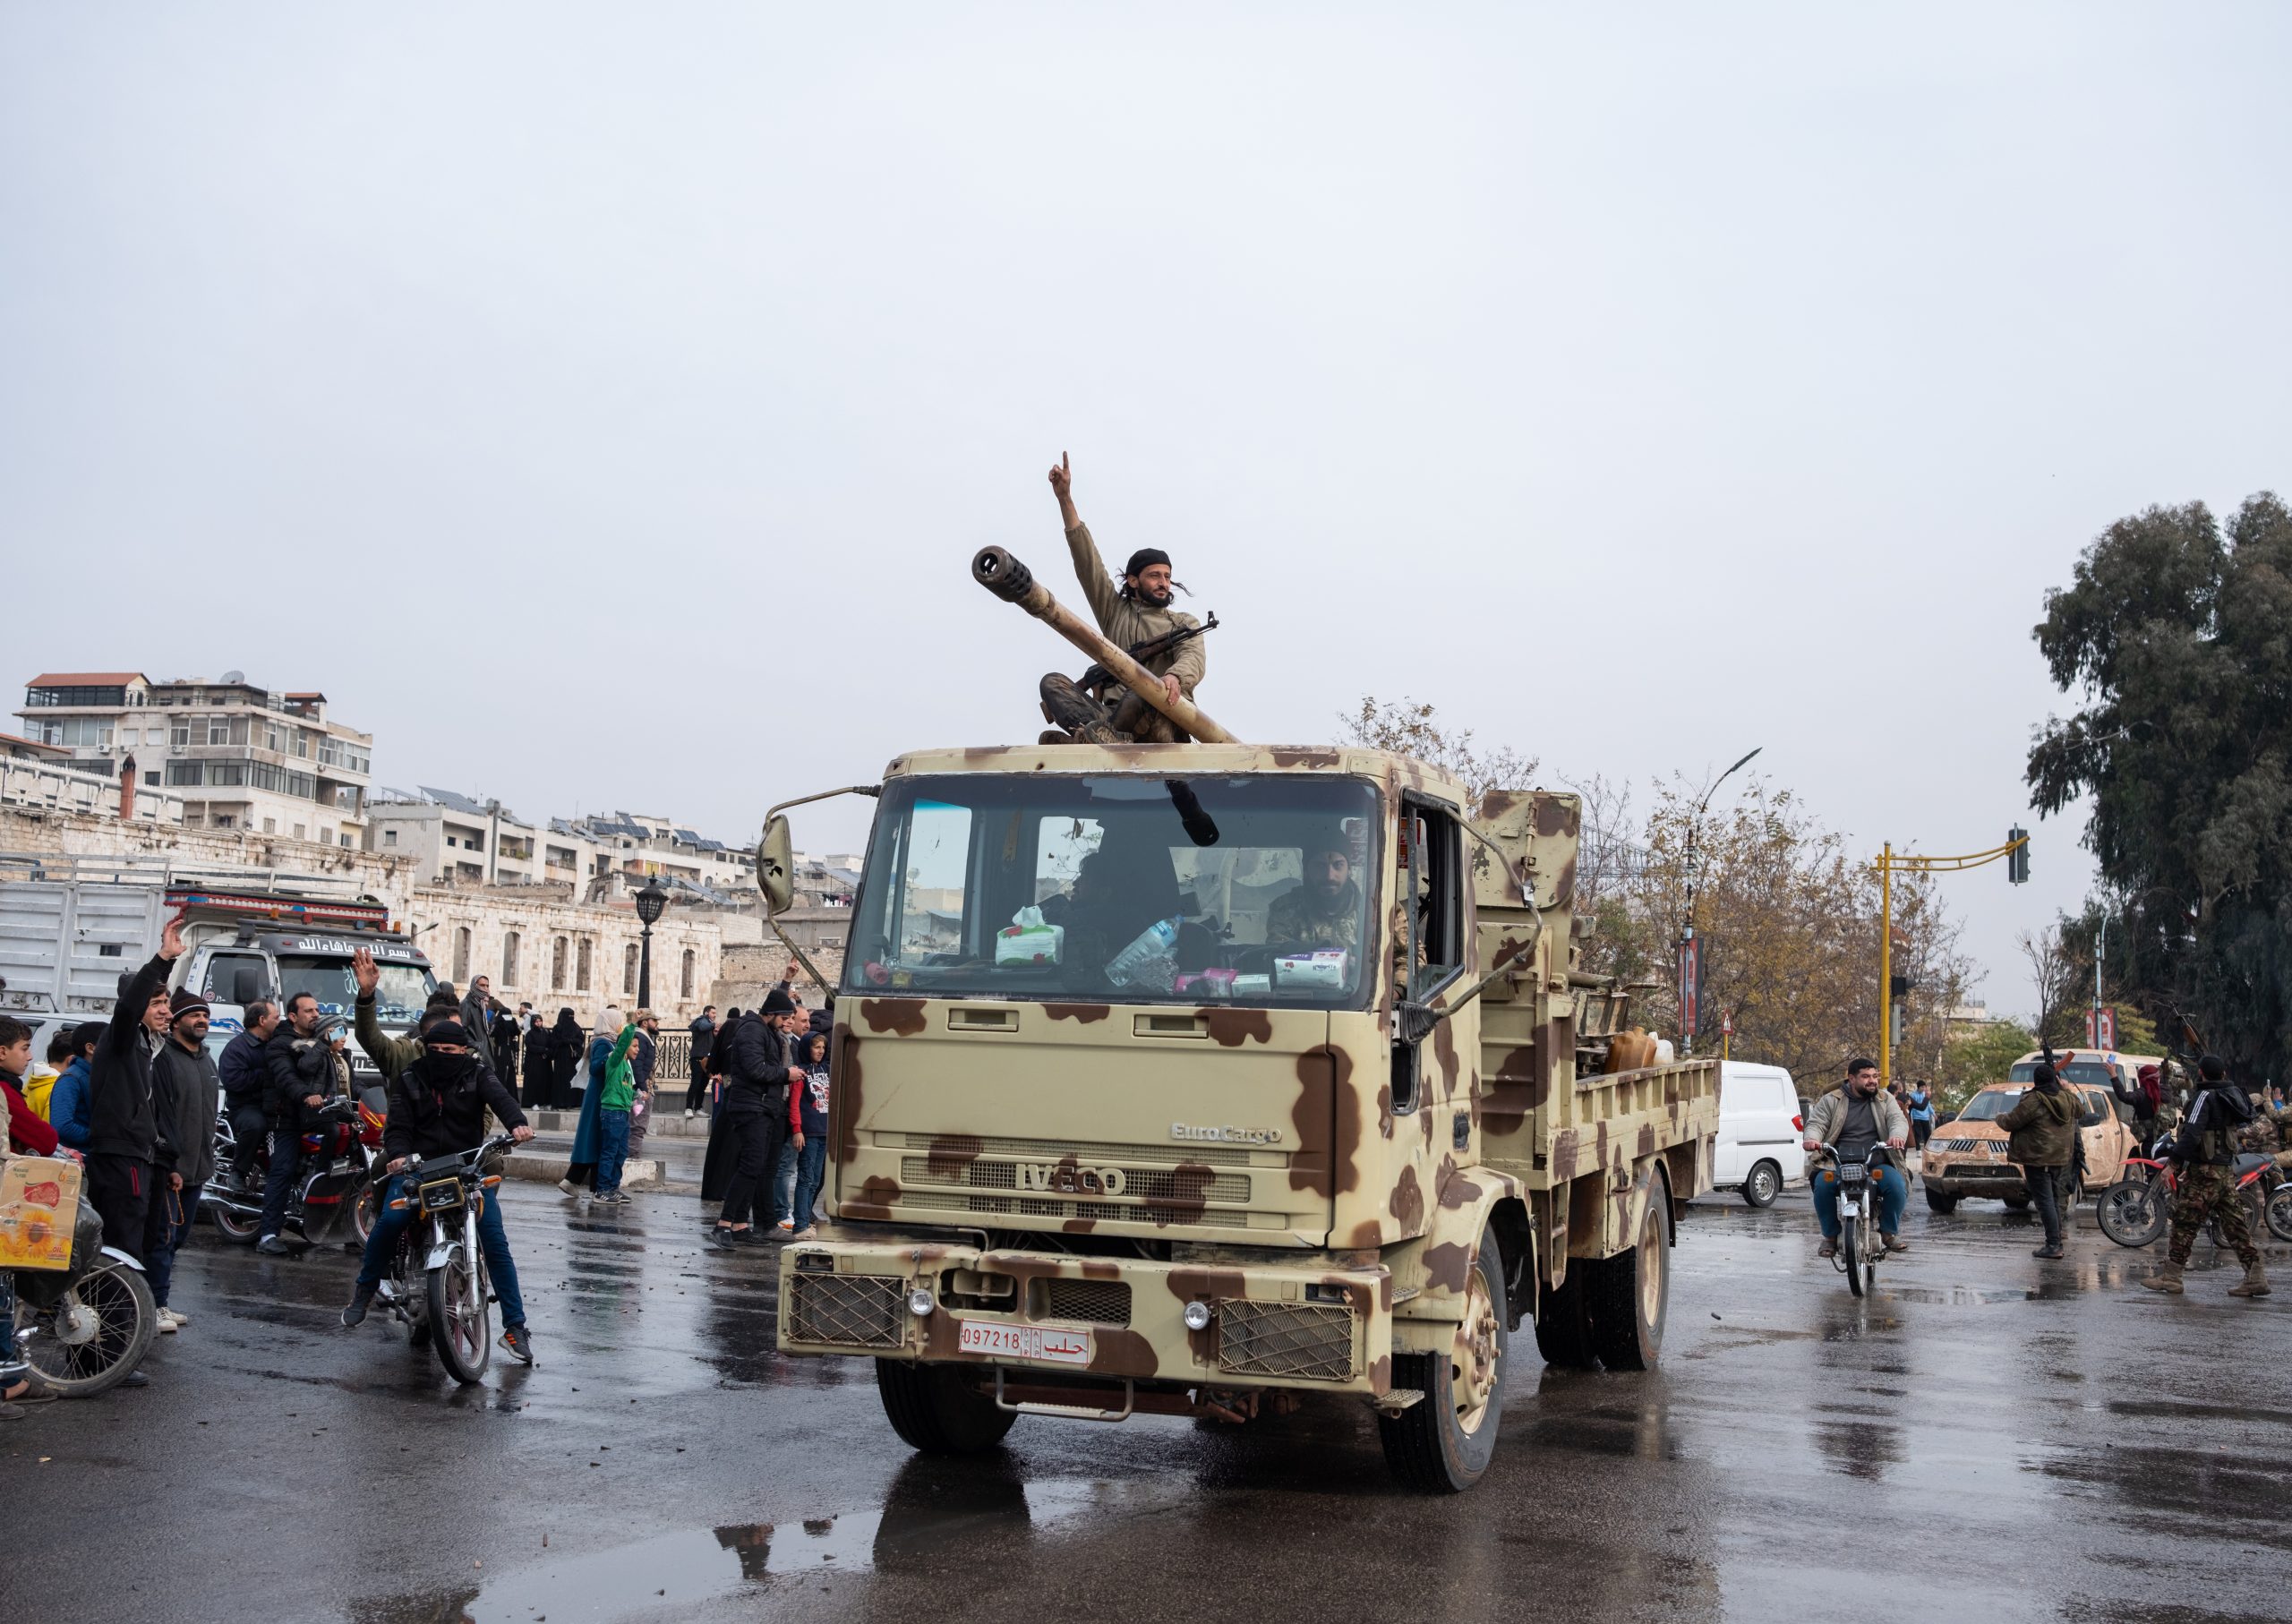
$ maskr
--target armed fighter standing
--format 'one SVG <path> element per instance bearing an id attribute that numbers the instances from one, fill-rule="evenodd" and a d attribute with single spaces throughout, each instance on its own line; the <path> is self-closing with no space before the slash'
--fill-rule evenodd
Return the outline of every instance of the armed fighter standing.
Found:
<path id="1" fill-rule="evenodd" d="M 1206 671 L 1206 654 L 1200 635 L 1216 625 L 1214 614 L 1207 628 L 1193 615 L 1173 610 L 1172 565 L 1167 552 L 1142 547 L 1126 560 L 1122 586 L 1116 589 L 1073 500 L 1071 473 L 1065 452 L 1060 462 L 1048 471 L 1079 581 L 1100 631 L 1159 677 L 1170 699 L 1192 698 Z M 1103 701 L 1084 691 L 1090 676 L 1080 682 L 1056 671 L 1043 678 L 1040 689 L 1044 716 L 1055 729 L 1042 735 L 1042 742 L 1182 742 L 1184 737 L 1168 720 L 1137 696 L 1118 686 L 1103 687 Z"/>

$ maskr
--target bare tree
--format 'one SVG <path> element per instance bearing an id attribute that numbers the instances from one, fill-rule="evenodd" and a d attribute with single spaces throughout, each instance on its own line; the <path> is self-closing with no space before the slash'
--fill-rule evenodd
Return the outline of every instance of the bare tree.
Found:
<path id="1" fill-rule="evenodd" d="M 1433 705 L 1406 698 L 1398 702 L 1381 702 L 1364 695 L 1356 714 L 1340 714 L 1340 742 L 1408 756 L 1447 770 L 1463 782 L 1475 806 L 1491 790 L 1525 791 L 1531 788 L 1539 763 L 1535 757 L 1524 757 L 1507 746 L 1486 752 L 1475 748 L 1473 731 L 1452 729 L 1440 722 Z"/>
<path id="2" fill-rule="evenodd" d="M 2082 1037 L 2074 1020 L 2075 991 L 2087 967 L 2081 965 L 2065 943 L 2058 922 L 2034 932 L 2024 930 L 2016 937 L 2016 944 L 2029 965 L 2038 996 L 2036 1030 L 2039 1038 L 2065 1047 Z"/>

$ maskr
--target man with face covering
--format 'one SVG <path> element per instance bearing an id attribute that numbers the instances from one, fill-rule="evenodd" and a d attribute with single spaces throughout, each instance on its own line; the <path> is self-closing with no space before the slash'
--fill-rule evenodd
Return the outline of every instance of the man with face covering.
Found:
<path id="1" fill-rule="evenodd" d="M 1122 585 L 1117 591 L 1073 500 L 1070 469 L 1065 454 L 1049 473 L 1077 575 L 1091 612 L 1108 640 L 1125 648 L 1200 621 L 1171 608 L 1175 584 L 1168 555 L 1154 548 L 1140 549 L 1127 560 Z M 1061 672 L 1044 677 L 1040 688 L 1045 717 L 1060 731 L 1044 733 L 1043 742 L 1079 740 L 1104 744 L 1134 741 L 1159 743 L 1183 742 L 1184 737 L 1165 716 L 1124 688 L 1108 691 L 1116 706 L 1110 724 L 1099 705 Z M 1206 672 L 1204 640 L 1195 637 L 1144 662 L 1159 678 L 1169 698 L 1191 697 Z"/>
<path id="2" fill-rule="evenodd" d="M 1321 841 L 1304 853 L 1304 882 L 1275 900 L 1268 912 L 1266 939 L 1269 945 L 1311 950 L 1357 947 L 1359 941 L 1362 908 L 1360 888 L 1353 875 L 1349 846 L 1338 841 Z"/>
<path id="3" fill-rule="evenodd" d="M 398 1204 L 413 1193 L 404 1175 L 410 1158 L 434 1158 L 468 1151 L 484 1141 L 489 1108 L 521 1143 L 533 1137 L 517 1101 L 475 1053 L 475 1039 L 453 1014 L 427 1028 L 420 1041 L 420 1055 L 390 1081 L 383 1148 L 390 1179 L 377 1202 L 380 1215 L 367 1243 L 351 1301 L 341 1312 L 342 1323 L 352 1328 L 363 1321 L 405 1229 L 415 1218 L 411 1204 Z M 478 1218 L 478 1233 L 491 1282 L 501 1309 L 504 1329 L 499 1344 L 512 1356 L 529 1365 L 535 1361 L 515 1265 L 509 1247 L 499 1200 L 488 1198 Z M 361 976 L 360 1004 L 367 1004 L 373 995 Z"/>

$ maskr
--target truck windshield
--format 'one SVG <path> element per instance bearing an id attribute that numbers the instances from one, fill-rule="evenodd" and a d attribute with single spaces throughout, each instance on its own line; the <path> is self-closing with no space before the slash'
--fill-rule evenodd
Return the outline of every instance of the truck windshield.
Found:
<path id="1" fill-rule="evenodd" d="M 280 954 L 277 960 L 283 1000 L 307 992 L 317 1000 L 322 1014 L 349 1016 L 357 993 L 348 958 Z M 419 1017 L 435 979 L 427 968 L 398 963 L 381 963 L 376 997 L 376 1019 L 385 1026 L 412 1025 Z"/>
<path id="2" fill-rule="evenodd" d="M 2108 1088 L 2113 1081 L 2108 1068 L 2104 1063 L 2078 1061 L 2057 1065 L 2057 1074 L 2064 1082 Z M 2024 1062 L 2014 1064 L 2009 1071 L 2009 1080 L 2015 1082 L 2034 1082 L 2036 1063 Z"/>
<path id="3" fill-rule="evenodd" d="M 1366 781 L 1290 774 L 1167 779 L 1139 775 L 961 775 L 899 779 L 885 786 L 847 950 L 844 987 L 859 994 L 901 988 L 932 996 L 1356 1007 L 1367 995 L 1379 931 L 1367 901 L 1377 893 L 1378 794 Z"/>

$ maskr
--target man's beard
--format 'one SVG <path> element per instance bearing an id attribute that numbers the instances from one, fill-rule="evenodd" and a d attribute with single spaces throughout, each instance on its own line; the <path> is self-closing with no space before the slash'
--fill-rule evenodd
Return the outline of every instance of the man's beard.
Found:
<path id="1" fill-rule="evenodd" d="M 1166 589 L 1157 593 L 1142 584 L 1133 588 L 1137 600 L 1147 606 L 1156 609 L 1167 609 L 1174 600 L 1172 592 Z"/>

